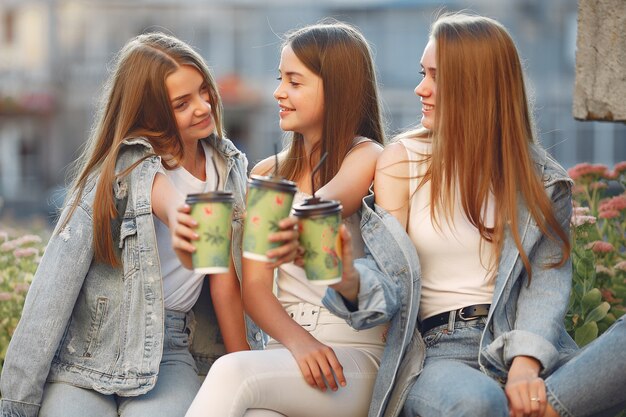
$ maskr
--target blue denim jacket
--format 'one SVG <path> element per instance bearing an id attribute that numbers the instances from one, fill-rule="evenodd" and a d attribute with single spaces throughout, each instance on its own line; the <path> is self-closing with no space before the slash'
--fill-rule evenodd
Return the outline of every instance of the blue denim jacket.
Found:
<path id="1" fill-rule="evenodd" d="M 142 161 L 126 176 L 113 186 L 119 216 L 112 221 L 114 241 L 118 243 L 122 267 L 116 268 L 94 262 L 92 208 L 96 187 L 96 177 L 90 180 L 71 219 L 62 230 L 56 230 L 49 242 L 28 293 L 20 322 L 11 340 L 4 364 L 1 382 L 2 398 L 2 416 L 34 416 L 38 413 L 45 381 L 59 381 L 109 394 L 128 396 L 140 395 L 152 389 L 158 376 L 164 334 L 164 315 L 162 282 L 151 205 L 152 184 L 161 161 L 144 138 L 136 138 L 125 142 L 120 151 L 115 172 L 121 172 L 137 161 Z M 221 178 L 227 178 L 221 186 L 234 193 L 233 253 L 237 274 L 241 276 L 241 244 L 247 165 L 246 157 L 228 140 L 213 136 L 206 139 L 215 151 Z M 205 368 L 224 351 L 216 320 L 206 319 L 212 313 L 210 299 L 198 301 L 196 313 L 199 323 L 210 327 L 196 332 L 192 348 L 199 360 L 199 368 Z M 248 337 L 252 348 L 261 348 L 262 338 L 257 327 L 249 325 Z M 67 215 L 67 206 L 60 219 Z"/>
<path id="2" fill-rule="evenodd" d="M 354 262 L 361 276 L 357 311 L 350 312 L 337 292 L 329 288 L 323 300 L 325 306 L 357 329 L 367 328 L 390 321 L 386 347 L 374 389 L 369 416 L 396 416 L 400 414 L 408 390 L 421 371 L 425 354 L 425 345 L 417 328 L 417 314 L 420 301 L 421 281 L 420 263 L 413 244 L 401 225 L 393 216 L 374 204 L 374 195 L 364 197 L 361 229 L 366 248 L 366 257 Z M 482 337 L 480 354 L 478 359 L 481 369 L 501 383 L 505 382 L 509 366 L 515 356 L 526 355 L 538 359 L 542 365 L 542 376 L 547 376 L 577 347 L 565 330 L 563 321 L 567 308 L 571 286 L 571 261 L 556 269 L 547 269 L 544 265 L 560 258 L 560 246 L 542 234 L 525 206 L 521 202 L 518 208 L 520 222 L 519 231 L 523 246 L 530 259 L 533 269 L 532 283 L 527 286 L 527 275 L 510 232 L 506 232 L 496 279 L 492 305 Z M 557 218 L 564 230 L 568 231 L 571 212 L 571 181 L 561 166 L 548 156 L 547 152 L 538 146 L 532 146 L 535 163 L 542 176 L 547 195 L 551 198 Z"/>

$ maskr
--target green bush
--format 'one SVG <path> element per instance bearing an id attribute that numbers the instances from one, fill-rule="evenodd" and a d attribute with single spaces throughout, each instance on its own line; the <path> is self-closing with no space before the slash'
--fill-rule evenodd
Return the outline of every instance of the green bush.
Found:
<path id="1" fill-rule="evenodd" d="M 0 231 L 0 371 L 1 371 L 9 342 L 19 320 L 25 297 L 39 262 L 42 251 L 42 237 L 33 234 L 17 235 L 17 232 Z"/>
<path id="2" fill-rule="evenodd" d="M 574 193 L 574 209 L 572 221 L 573 248 L 572 252 L 573 268 L 573 287 L 565 326 L 579 346 L 584 346 L 595 339 L 626 311 L 626 172 L 626 161 L 617 164 L 612 171 L 603 165 L 580 164 L 569 170 L 569 174 L 575 182 Z"/>

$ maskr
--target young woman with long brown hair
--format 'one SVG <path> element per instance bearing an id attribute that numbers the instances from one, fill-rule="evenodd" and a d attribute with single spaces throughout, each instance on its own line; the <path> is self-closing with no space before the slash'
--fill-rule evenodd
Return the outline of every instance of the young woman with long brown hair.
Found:
<path id="1" fill-rule="evenodd" d="M 547 406 L 544 380 L 576 346 L 565 331 L 563 321 L 568 304 L 571 282 L 569 223 L 571 211 L 571 181 L 564 170 L 536 143 L 524 84 L 522 67 L 513 41 L 504 26 L 491 18 L 462 14 L 444 14 L 435 21 L 421 60 L 422 80 L 414 90 L 422 102 L 421 126 L 401 135 L 385 149 L 377 164 L 373 198 L 366 199 L 361 232 L 372 256 L 355 262 L 356 268 L 346 268 L 341 286 L 329 291 L 323 302 L 330 310 L 350 321 L 355 328 L 364 328 L 392 318 L 387 346 L 370 409 L 370 416 L 418 415 L 423 416 L 542 416 Z"/>
<path id="2" fill-rule="evenodd" d="M 213 78 L 202 58 L 187 44 L 171 36 L 153 32 L 131 39 L 118 54 L 91 137 L 77 163 L 76 174 L 67 202 L 30 287 L 21 319 L 8 348 L 2 375 L 2 415 L 38 416 L 183 416 L 200 385 L 197 366 L 189 347 L 193 332 L 198 364 L 207 365 L 226 352 L 261 347 L 259 330 L 245 324 L 237 275 L 241 272 L 241 231 L 247 160 L 223 134 L 220 98 Z M 170 228 L 176 225 L 177 209 L 186 194 L 217 190 L 230 190 L 234 197 L 232 260 L 229 272 L 209 277 L 211 298 L 198 301 L 205 276 L 184 268 L 173 251 Z M 294 259 L 297 234 L 292 219 L 284 222 L 285 231 L 274 234 L 288 242 L 271 254 L 281 260 Z M 196 318 L 207 327 L 195 333 Z M 197 304 L 196 317 L 191 310 Z"/>
<path id="3" fill-rule="evenodd" d="M 257 261 L 244 258 L 243 298 L 246 311 L 271 338 L 265 351 L 241 352 L 225 356 L 215 363 L 190 409 L 187 416 L 247 416 L 278 413 L 299 417 L 326 415 L 363 416 L 366 412 L 384 344 L 384 325 L 357 332 L 322 307 L 321 300 L 327 288 L 309 283 L 302 268 L 294 264 L 282 264 L 277 273 L 277 296 L 273 292 L 273 275 Z M 279 84 L 274 94 L 279 106 L 281 128 L 292 133 L 287 149 L 279 155 L 279 174 L 297 183 L 296 203 L 312 193 L 311 184 L 312 169 L 326 152 L 328 156 L 319 174 L 313 178 L 318 196 L 341 201 L 345 223 L 355 234 L 355 252 L 362 255 L 362 243 L 358 243 L 359 207 L 372 182 L 377 158 L 382 150 L 383 134 L 375 74 L 369 46 L 361 34 L 352 26 L 334 21 L 306 27 L 289 34 L 283 46 L 279 68 Z M 256 165 L 252 174 L 267 174 L 274 168 L 274 160 L 269 158 Z"/>

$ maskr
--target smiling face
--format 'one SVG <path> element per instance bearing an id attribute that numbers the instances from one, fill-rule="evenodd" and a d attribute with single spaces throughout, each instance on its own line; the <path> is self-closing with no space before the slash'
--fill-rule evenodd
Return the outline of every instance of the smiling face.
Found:
<path id="1" fill-rule="evenodd" d="M 422 105 L 422 115 L 421 124 L 429 130 L 433 130 L 435 126 L 436 81 L 436 47 L 435 42 L 432 38 L 426 46 L 421 59 L 421 73 L 423 77 L 422 81 L 418 84 L 414 91 L 420 98 Z"/>
<path id="2" fill-rule="evenodd" d="M 280 126 L 282 130 L 300 133 L 307 140 L 315 142 L 321 138 L 323 127 L 323 108 L 324 104 L 323 83 L 321 78 L 306 67 L 298 58 L 289 45 L 283 48 L 279 65 L 280 83 L 274 93 L 280 108 Z"/>
<path id="3" fill-rule="evenodd" d="M 210 96 L 208 86 L 200 71 L 190 65 L 181 65 L 177 70 L 172 73 L 166 78 L 165 83 L 170 101 L 175 117 L 178 129 L 182 139 L 187 145 L 191 143 L 208 136 L 214 131 L 215 127 L 212 115 L 210 101 Z"/>

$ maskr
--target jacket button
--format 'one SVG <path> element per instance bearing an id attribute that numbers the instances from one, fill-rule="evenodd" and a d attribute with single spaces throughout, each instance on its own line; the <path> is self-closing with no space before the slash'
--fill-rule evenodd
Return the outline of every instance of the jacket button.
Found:
<path id="1" fill-rule="evenodd" d="M 256 341 L 260 341 L 262 340 L 262 336 L 260 332 L 257 332 L 255 335 L 255 339 Z"/>

